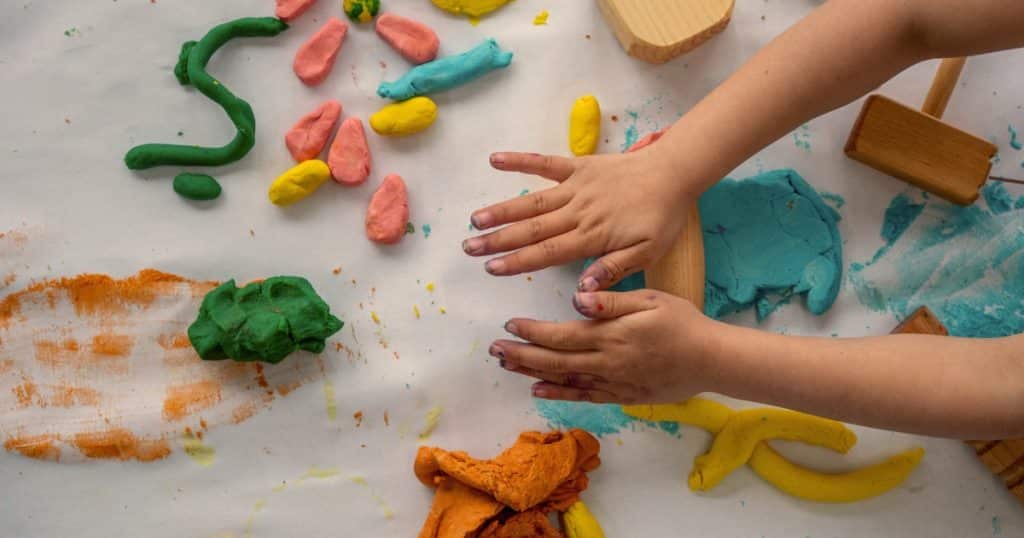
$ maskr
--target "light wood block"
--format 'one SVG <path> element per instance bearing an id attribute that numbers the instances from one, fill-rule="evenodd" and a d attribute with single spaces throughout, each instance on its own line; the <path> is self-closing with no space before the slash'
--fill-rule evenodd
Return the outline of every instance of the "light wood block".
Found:
<path id="1" fill-rule="evenodd" d="M 647 287 L 676 295 L 692 302 L 699 310 L 704 311 L 705 263 L 702 229 L 698 206 L 694 203 L 689 211 L 686 225 L 680 236 L 667 254 L 645 273 Z"/>
<path id="2" fill-rule="evenodd" d="M 845 146 L 845 155 L 883 172 L 901 179 L 954 203 L 968 206 L 978 198 L 980 189 L 987 179 L 991 168 L 991 160 L 998 148 L 990 142 L 958 129 L 935 118 L 880 95 L 872 95 L 867 100 Z"/>
<path id="3" fill-rule="evenodd" d="M 695 48 L 726 28 L 731 18 L 735 0 L 598 0 L 600 8 L 622 46 L 629 55 L 647 62 L 658 64 L 666 62 Z"/>

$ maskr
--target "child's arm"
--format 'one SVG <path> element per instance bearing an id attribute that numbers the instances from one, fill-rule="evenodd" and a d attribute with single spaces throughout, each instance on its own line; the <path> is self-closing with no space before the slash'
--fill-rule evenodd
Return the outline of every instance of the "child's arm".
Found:
<path id="1" fill-rule="evenodd" d="M 655 144 L 637 154 L 596 156 L 578 159 L 515 153 L 494 153 L 491 163 L 498 169 L 538 174 L 562 183 L 556 187 L 476 211 L 471 219 L 480 230 L 512 223 L 508 228 L 464 242 L 466 253 L 476 256 L 517 251 L 487 263 L 487 271 L 500 276 L 536 270 L 590 256 L 603 256 L 581 276 L 581 290 L 605 289 L 630 273 L 646 267 L 666 252 L 686 221 L 683 212 L 701 192 L 769 143 L 812 118 L 853 101 L 912 64 L 928 58 L 967 55 L 1024 45 L 1024 3 L 1020 0 L 831 0 L 765 47 L 744 66 L 685 115 Z"/>

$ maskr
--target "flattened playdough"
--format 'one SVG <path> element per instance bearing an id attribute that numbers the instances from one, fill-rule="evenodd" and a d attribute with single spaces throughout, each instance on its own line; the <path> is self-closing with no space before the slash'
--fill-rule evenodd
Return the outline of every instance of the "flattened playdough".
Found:
<path id="1" fill-rule="evenodd" d="M 406 186 L 402 178 L 396 174 L 389 174 L 372 197 L 369 205 L 365 224 L 367 236 L 371 241 L 384 244 L 391 244 L 398 243 L 404 237 L 409 218 L 408 194 Z"/>
<path id="2" fill-rule="evenodd" d="M 276 0 L 276 4 L 275 15 L 284 21 L 289 22 L 300 16 L 312 6 L 318 0 Z"/>
<path id="3" fill-rule="evenodd" d="M 220 360 L 229 358 L 239 361 L 258 361 L 278 363 L 297 349 L 321 354 L 325 347 L 325 340 L 342 328 L 343 322 L 331 314 L 329 307 L 317 294 L 308 281 L 301 277 L 278 276 L 237 288 L 231 279 L 207 294 L 202 303 L 197 319 L 188 329 L 188 336 L 197 353 L 205 360 Z"/>
<path id="4" fill-rule="evenodd" d="M 699 200 L 704 236 L 706 267 L 705 313 L 717 318 L 752 306 L 756 307 L 759 320 L 767 316 L 783 301 L 795 294 L 806 294 L 807 307 L 813 314 L 822 314 L 830 308 L 838 294 L 842 270 L 841 241 L 837 226 L 840 217 L 794 170 L 785 169 L 772 171 L 741 181 L 727 178 L 712 187 Z M 773 304 L 771 295 L 782 297 Z"/>
<path id="5" fill-rule="evenodd" d="M 570 114 L 569 131 L 569 143 L 572 153 L 576 156 L 592 155 L 596 150 L 600 136 L 601 128 L 601 111 L 597 99 L 592 95 L 586 95 L 576 100 Z"/>
<path id="6" fill-rule="evenodd" d="M 425 95 L 446 91 L 474 80 L 495 69 L 506 67 L 512 62 L 513 53 L 502 51 L 495 39 L 487 39 L 476 47 L 464 53 L 439 59 L 414 67 L 398 80 L 393 82 L 382 82 L 378 88 L 378 95 L 397 101 L 403 101 L 416 96 Z"/>
<path id="7" fill-rule="evenodd" d="M 309 196 L 331 177 L 330 169 L 327 164 L 319 160 L 309 160 L 299 164 L 287 171 L 276 179 L 271 186 L 268 195 L 271 202 L 279 206 L 286 206 L 297 202 Z"/>
<path id="8" fill-rule="evenodd" d="M 472 18 L 477 18 L 493 11 L 507 4 L 510 0 L 431 0 L 437 7 L 456 15 L 465 15 Z"/>
<path id="9" fill-rule="evenodd" d="M 293 62 L 293 69 L 299 79 L 307 85 L 314 86 L 323 82 L 332 70 L 347 33 L 348 24 L 332 16 L 310 39 L 299 48 Z"/>
<path id="10" fill-rule="evenodd" d="M 370 117 L 369 121 L 372 129 L 379 134 L 385 136 L 402 136 L 414 134 L 423 131 L 432 125 L 436 119 L 438 111 L 437 105 L 427 97 L 415 97 L 409 100 L 385 106 Z"/>
<path id="11" fill-rule="evenodd" d="M 332 176 L 336 182 L 346 185 L 353 186 L 361 184 L 366 181 L 370 173 L 372 160 L 363 125 L 359 118 L 349 117 L 343 122 L 336 135 L 329 152 L 328 161 Z"/>
<path id="12" fill-rule="evenodd" d="M 430 28 L 423 23 L 388 12 L 378 17 L 375 28 L 378 35 L 401 55 L 409 61 L 415 64 L 422 64 L 435 59 L 438 52 L 440 43 L 437 34 Z"/>
<path id="13" fill-rule="evenodd" d="M 329 100 L 310 113 L 301 118 L 286 134 L 285 139 L 286 145 L 296 162 L 301 162 L 317 158 L 325 147 L 342 112 L 342 107 L 340 103 L 333 100 Z"/>

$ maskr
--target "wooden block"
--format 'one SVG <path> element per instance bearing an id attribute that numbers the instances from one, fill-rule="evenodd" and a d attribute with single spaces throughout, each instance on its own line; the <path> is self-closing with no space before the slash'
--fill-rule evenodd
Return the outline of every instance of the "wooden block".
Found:
<path id="1" fill-rule="evenodd" d="M 735 0 L 599 0 L 600 9 L 613 30 L 620 43 L 629 55 L 648 62 L 658 64 L 666 62 L 693 49 L 723 30 L 729 24 Z"/>
<path id="2" fill-rule="evenodd" d="M 1011 439 L 999 441 L 966 441 L 976 452 L 981 460 L 991 471 L 1002 479 L 1010 491 L 1024 505 L 1024 439 Z M 917 334 L 948 335 L 948 331 L 927 307 L 921 307 L 894 329 L 893 334 Z"/>
<path id="3" fill-rule="evenodd" d="M 676 295 L 692 302 L 699 310 L 704 311 L 705 264 L 702 227 L 697 205 L 693 204 L 688 213 L 688 218 L 683 232 L 668 253 L 645 273 L 647 287 Z"/>
<path id="4" fill-rule="evenodd" d="M 883 172 L 896 177 L 957 204 L 966 205 L 973 203 L 978 197 L 980 188 L 987 180 L 991 167 L 991 159 L 998 149 L 994 144 L 958 129 L 935 118 L 880 95 L 872 95 L 867 100 L 853 128 L 845 148 L 846 155 Z"/>

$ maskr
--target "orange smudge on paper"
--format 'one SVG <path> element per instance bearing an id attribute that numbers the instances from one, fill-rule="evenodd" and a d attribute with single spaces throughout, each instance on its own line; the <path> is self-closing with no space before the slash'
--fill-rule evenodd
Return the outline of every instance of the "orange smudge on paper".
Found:
<path id="1" fill-rule="evenodd" d="M 0 301 L 0 328 L 7 328 L 13 316 L 20 312 L 21 306 L 20 298 L 17 294 L 13 294 Z"/>
<path id="2" fill-rule="evenodd" d="M 282 396 L 286 396 L 287 395 L 299 387 L 302 383 L 298 380 L 294 380 L 287 383 L 281 384 L 276 387 L 277 392 Z"/>
<path id="3" fill-rule="evenodd" d="M 383 414 L 383 418 L 385 426 L 389 426 L 389 414 L 387 410 L 385 410 Z"/>
<path id="4" fill-rule="evenodd" d="M 363 419 L 363 412 L 361 411 L 356 411 L 353 415 L 354 421 L 355 419 L 355 424 L 357 428 L 361 426 Z"/>
<path id="5" fill-rule="evenodd" d="M 55 445 L 56 437 L 44 434 L 42 435 L 15 437 L 9 437 L 4 444 L 4 448 L 9 451 L 16 451 L 24 456 L 36 459 L 55 461 L 59 460 L 60 452 L 59 448 Z"/>
<path id="6" fill-rule="evenodd" d="M 95 406 L 99 404 L 100 398 L 99 392 L 93 389 L 68 385 L 61 385 L 52 387 L 53 394 L 50 399 L 50 404 L 59 407 L 88 406 Z"/>
<path id="7" fill-rule="evenodd" d="M 160 346 L 166 350 L 191 348 L 191 343 L 187 335 L 183 333 L 177 333 L 175 334 L 165 334 L 158 336 L 157 341 Z"/>
<path id="8" fill-rule="evenodd" d="M 91 458 L 128 460 L 133 459 L 144 462 L 152 461 L 166 457 L 171 452 L 169 443 L 164 439 L 151 439 L 139 438 L 126 429 L 116 428 L 105 431 L 78 433 L 74 437 L 71 443 L 86 456 Z"/>
<path id="9" fill-rule="evenodd" d="M 23 379 L 23 383 L 12 388 L 12 392 L 13 392 L 18 401 L 18 406 L 23 408 L 29 406 L 38 395 L 38 391 L 36 385 L 27 378 Z"/>
<path id="10" fill-rule="evenodd" d="M 0 375 L 2 375 L 13 369 L 14 364 L 14 360 L 10 359 L 0 361 Z"/>
<path id="11" fill-rule="evenodd" d="M 128 335 L 108 333 L 101 333 L 94 336 L 91 343 L 90 349 L 94 354 L 107 357 L 125 357 L 129 356 L 134 345 L 134 338 Z"/>
<path id="12" fill-rule="evenodd" d="M 257 412 L 256 402 L 248 401 L 236 407 L 232 412 L 232 421 L 234 424 L 238 424 L 252 417 Z"/>
<path id="13" fill-rule="evenodd" d="M 23 245 L 27 242 L 28 238 L 27 234 L 23 232 L 15 230 L 11 230 L 5 233 L 0 233 L 0 240 L 9 240 L 14 244 L 19 246 Z"/>
<path id="14" fill-rule="evenodd" d="M 221 400 L 221 384 L 211 380 L 206 380 L 193 383 L 168 387 L 163 406 L 163 419 L 170 421 L 178 421 L 193 413 L 209 408 Z"/>
<path id="15" fill-rule="evenodd" d="M 11 286 L 17 278 L 16 274 L 12 273 L 6 276 L 2 279 L 0 279 L 0 288 L 5 288 Z"/>

